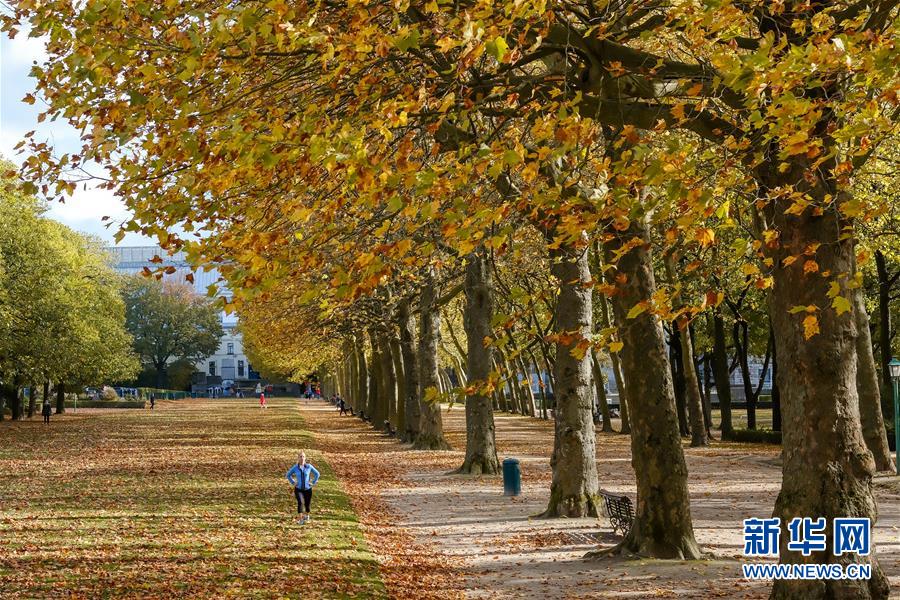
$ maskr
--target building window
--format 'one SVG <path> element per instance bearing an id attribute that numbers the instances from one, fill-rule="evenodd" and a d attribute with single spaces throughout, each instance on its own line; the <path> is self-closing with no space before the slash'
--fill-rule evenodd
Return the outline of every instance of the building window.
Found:
<path id="1" fill-rule="evenodd" d="M 209 361 L 209 375 L 214 376 L 216 375 L 216 365 L 215 361 Z"/>
<path id="2" fill-rule="evenodd" d="M 227 345 L 227 354 L 232 355 L 234 354 L 234 343 L 230 341 Z"/>
<path id="3" fill-rule="evenodd" d="M 238 377 L 244 377 L 244 370 L 245 366 L 243 360 L 238 360 Z"/>

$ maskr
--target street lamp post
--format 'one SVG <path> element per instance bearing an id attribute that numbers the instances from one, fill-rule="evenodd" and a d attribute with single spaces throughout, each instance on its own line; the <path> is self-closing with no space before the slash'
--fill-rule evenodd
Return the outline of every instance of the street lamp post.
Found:
<path id="1" fill-rule="evenodd" d="M 895 462 L 897 473 L 900 476 L 900 360 L 894 358 L 889 362 L 889 367 L 893 390 L 894 420 L 895 448 Z"/>

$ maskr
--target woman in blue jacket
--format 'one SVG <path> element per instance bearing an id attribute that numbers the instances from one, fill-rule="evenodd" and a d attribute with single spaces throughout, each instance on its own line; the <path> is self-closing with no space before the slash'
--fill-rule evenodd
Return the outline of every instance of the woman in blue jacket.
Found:
<path id="1" fill-rule="evenodd" d="M 297 502 L 297 509 L 300 516 L 298 523 L 302 525 L 310 520 L 310 507 L 312 495 L 312 488 L 318 481 L 320 474 L 317 469 L 307 462 L 305 452 L 301 451 L 297 461 L 286 474 L 287 481 L 293 486 L 295 495 Z"/>

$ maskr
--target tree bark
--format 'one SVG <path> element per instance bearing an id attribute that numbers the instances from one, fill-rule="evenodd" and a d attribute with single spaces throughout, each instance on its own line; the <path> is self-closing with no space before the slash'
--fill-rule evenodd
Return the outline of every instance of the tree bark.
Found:
<path id="1" fill-rule="evenodd" d="M 687 385 L 683 366 L 681 344 L 681 334 L 676 323 L 672 321 L 671 326 L 671 334 L 669 340 L 669 361 L 672 377 L 680 435 L 684 437 L 689 435 L 688 421 L 686 407 L 686 387 Z"/>
<path id="2" fill-rule="evenodd" d="M 492 349 L 488 342 L 492 336 L 491 321 L 493 310 L 492 278 L 485 250 L 482 246 L 467 257 L 464 286 L 466 301 L 464 324 L 467 340 L 467 383 L 471 388 L 466 399 L 466 456 L 458 472 L 478 475 L 499 473 L 500 467 L 496 452 L 494 422 L 489 382 L 492 362 Z"/>
<path id="3" fill-rule="evenodd" d="M 858 335 L 856 339 L 857 365 L 856 379 L 862 432 L 867 446 L 874 458 L 876 470 L 881 471 L 893 470 L 894 466 L 888 444 L 887 436 L 882 415 L 878 373 L 874 358 L 869 325 L 869 319 L 866 309 L 862 286 L 851 290 L 854 316 Z"/>
<path id="4" fill-rule="evenodd" d="M 605 378 L 595 350 L 591 349 L 594 380 L 602 421 L 602 431 L 606 433 L 614 433 L 611 421 L 609 406 L 605 388 Z"/>
<path id="5" fill-rule="evenodd" d="M 622 343 L 621 359 L 628 385 L 631 428 L 632 463 L 637 480 L 637 501 L 633 527 L 620 545 L 619 550 L 645 556 L 668 559 L 696 559 L 700 557 L 700 550 L 694 537 L 687 484 L 687 470 L 679 433 L 675 402 L 662 325 L 657 315 L 648 310 L 630 319 L 626 316 L 632 307 L 642 302 L 649 303 L 656 290 L 650 246 L 643 221 L 634 220 L 626 231 L 607 241 L 604 248 L 608 264 L 615 264 L 616 268 L 607 271 L 608 282 L 617 288 L 613 298 L 614 312 Z M 643 243 L 629 249 L 616 261 L 612 260 L 615 252 L 623 249 L 624 243 L 635 236 Z M 624 282 L 617 281 L 617 275 L 624 277 Z"/>
<path id="6" fill-rule="evenodd" d="M 392 360 L 394 365 L 395 377 L 395 393 L 396 397 L 395 408 L 395 413 L 392 422 L 399 436 L 403 441 L 406 428 L 406 383 L 405 366 L 400 345 L 399 333 L 390 337 L 390 345 Z"/>
<path id="7" fill-rule="evenodd" d="M 703 415 L 703 403 L 700 394 L 700 385 L 695 367 L 694 354 L 689 321 L 685 315 L 681 315 L 672 323 L 673 335 L 677 332 L 680 346 L 680 371 L 683 375 L 685 398 L 689 416 L 691 440 L 691 446 L 695 447 L 708 445 L 709 441 Z M 665 266 L 670 283 L 674 288 L 675 282 L 675 275 L 674 260 L 671 254 L 667 254 L 664 259 Z M 679 308 L 684 305 L 679 293 L 675 307 Z"/>
<path id="8" fill-rule="evenodd" d="M 579 248 L 572 244 L 565 243 L 550 251 L 551 270 L 559 285 L 554 317 L 557 337 L 555 363 L 555 395 L 556 401 L 554 447 L 551 457 L 552 479 L 548 507 L 541 516 L 549 518 L 597 516 L 599 484 L 596 465 L 596 440 L 593 417 L 591 353 L 588 346 L 592 333 L 592 289 L 587 247 Z"/>
<path id="9" fill-rule="evenodd" d="M 414 443 L 415 449 L 434 450 L 447 450 L 451 448 L 444 437 L 440 407 L 440 403 L 434 394 L 439 391 L 438 344 L 440 333 L 440 314 L 435 302 L 435 294 L 433 276 L 429 273 L 419 291 L 419 335 L 417 351 L 418 379 L 418 393 L 421 413 L 419 423 L 419 431 Z"/>
<path id="10" fill-rule="evenodd" d="M 772 599 L 887 598 L 890 585 L 878 563 L 874 543 L 869 557 L 852 554 L 833 556 L 834 538 L 831 526 L 825 528 L 827 551 L 815 551 L 808 557 L 789 549 L 787 525 L 794 517 L 824 518 L 829 525 L 836 517 L 870 518 L 874 527 L 878 514 L 871 484 L 876 465 L 862 438 L 856 377 L 856 323 L 852 309 L 841 314 L 830 308 L 829 291 L 833 279 L 820 274 L 848 275 L 853 272 L 854 248 L 852 237 L 842 234 L 854 225 L 837 210 L 841 200 L 834 181 L 814 178 L 835 172 L 834 158 L 812 167 L 798 158 L 785 172 L 774 159 L 758 167 L 756 177 L 765 200 L 765 216 L 779 237 L 779 243 L 764 246 L 773 263 L 770 313 L 778 347 L 780 366 L 778 373 L 783 413 L 783 477 L 773 516 L 781 518 L 780 561 L 784 563 L 848 563 L 867 562 L 873 566 L 870 580 L 776 580 L 772 593 Z M 805 193 L 815 204 L 799 214 L 788 214 L 795 194 Z M 803 259 L 784 265 L 788 256 L 802 256 L 812 250 L 804 259 L 817 262 L 816 273 L 807 274 Z M 790 313 L 797 306 L 818 306 L 816 313 Z M 809 317 L 815 317 L 818 332 L 808 338 Z M 780 192 L 785 188 L 793 190 L 788 197 Z"/>
<path id="11" fill-rule="evenodd" d="M 713 314 L 713 354 L 712 359 L 715 385 L 719 402 L 721 421 L 721 434 L 723 440 L 732 439 L 734 435 L 731 408 L 731 393 L 724 319 L 717 308 Z"/>
<path id="12" fill-rule="evenodd" d="M 890 302 L 890 293 L 893 285 L 900 276 L 900 270 L 892 276 L 889 274 L 885 257 L 881 250 L 876 250 L 875 255 L 876 270 L 878 282 L 879 333 L 880 357 L 880 368 L 881 404 L 883 418 L 889 420 L 893 420 L 892 385 L 889 364 L 892 358 L 892 340 Z"/>
<path id="13" fill-rule="evenodd" d="M 373 427 L 379 430 L 383 428 L 383 422 L 387 413 L 382 395 L 380 346 L 378 342 L 378 337 L 376 332 L 370 328 L 368 332 L 371 349 L 368 371 L 368 404 L 366 412 Z"/>
<path id="14" fill-rule="evenodd" d="M 380 377 L 379 399 L 383 417 L 378 419 L 376 427 L 388 431 L 385 422 L 393 423 L 396 415 L 397 383 L 397 378 L 390 343 L 390 335 L 385 331 L 379 331 L 378 340 L 379 345 Z"/>
<path id="15" fill-rule="evenodd" d="M 65 383 L 59 382 L 56 388 L 57 399 L 55 413 L 57 414 L 61 414 L 65 413 Z"/>
<path id="16" fill-rule="evenodd" d="M 13 421 L 21 420 L 23 416 L 23 404 L 18 385 L 15 381 L 11 387 L 10 385 L 10 392 L 8 397 L 11 404 L 11 417 Z"/>
<path id="17" fill-rule="evenodd" d="M 360 417 L 369 410 L 369 375 L 365 352 L 365 340 L 363 334 L 358 334 L 354 336 L 354 352 L 356 363 L 356 392 L 357 396 L 353 404 L 354 407 Z"/>
<path id="18" fill-rule="evenodd" d="M 756 430 L 756 397 L 749 369 L 749 358 L 748 360 L 749 348 L 748 334 L 749 327 L 746 321 L 736 319 L 733 328 L 733 337 L 740 370 L 745 397 L 747 416 L 747 428 L 751 430 Z"/>
<path id="19" fill-rule="evenodd" d="M 695 368 L 693 349 L 687 320 L 683 317 L 679 319 L 681 328 L 680 337 L 682 368 L 684 374 L 686 391 L 686 399 L 690 421 L 691 447 L 707 446 L 709 442 L 703 414 L 703 405 L 700 393 L 699 381 Z"/>
<path id="20" fill-rule="evenodd" d="M 420 433 L 421 412 L 419 390 L 419 371 L 415 341 L 415 322 L 409 309 L 409 300 L 403 300 L 398 307 L 399 339 L 404 368 L 404 394 L 403 399 L 405 418 L 405 427 L 401 432 L 401 439 L 406 442 L 415 442 Z"/>
<path id="21" fill-rule="evenodd" d="M 538 383 L 538 391 L 541 400 L 540 411 L 540 415 L 545 421 L 548 417 L 547 412 L 547 404 L 548 400 L 545 388 L 544 377 L 542 376 L 540 367 L 536 357 L 530 349 L 529 353 Z"/>
<path id="22" fill-rule="evenodd" d="M 36 388 L 33 382 L 28 385 L 29 395 L 27 413 L 27 418 L 31 419 L 34 414 L 36 406 Z"/>
<path id="23" fill-rule="evenodd" d="M 617 352 L 610 352 L 613 374 L 618 392 L 621 424 L 621 434 L 630 434 L 630 425 L 628 417 L 626 383 L 622 374 L 619 353 Z M 607 329 L 611 327 L 611 321 L 606 298 L 601 298 L 600 304 L 601 310 L 602 327 Z"/>
<path id="24" fill-rule="evenodd" d="M 521 384 L 524 400 L 525 398 L 527 415 L 532 417 L 536 417 L 536 410 L 534 393 L 531 384 L 530 375 L 525 362 L 521 355 L 517 359 L 517 365 L 523 379 Z"/>

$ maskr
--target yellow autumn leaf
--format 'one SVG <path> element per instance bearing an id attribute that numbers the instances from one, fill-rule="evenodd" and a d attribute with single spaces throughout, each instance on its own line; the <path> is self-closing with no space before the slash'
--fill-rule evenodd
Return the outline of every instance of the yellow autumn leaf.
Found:
<path id="1" fill-rule="evenodd" d="M 843 296 L 839 295 L 835 296 L 832 302 L 832 306 L 836 311 L 839 316 L 851 310 L 851 304 L 849 300 Z"/>
<path id="2" fill-rule="evenodd" d="M 811 314 L 805 317 L 803 321 L 804 335 L 805 339 L 809 339 L 815 335 L 819 333 L 819 325 L 817 317 Z"/>
<path id="3" fill-rule="evenodd" d="M 645 302 L 641 302 L 632 307 L 627 315 L 627 319 L 632 319 L 636 317 L 646 311 L 648 307 Z"/>

